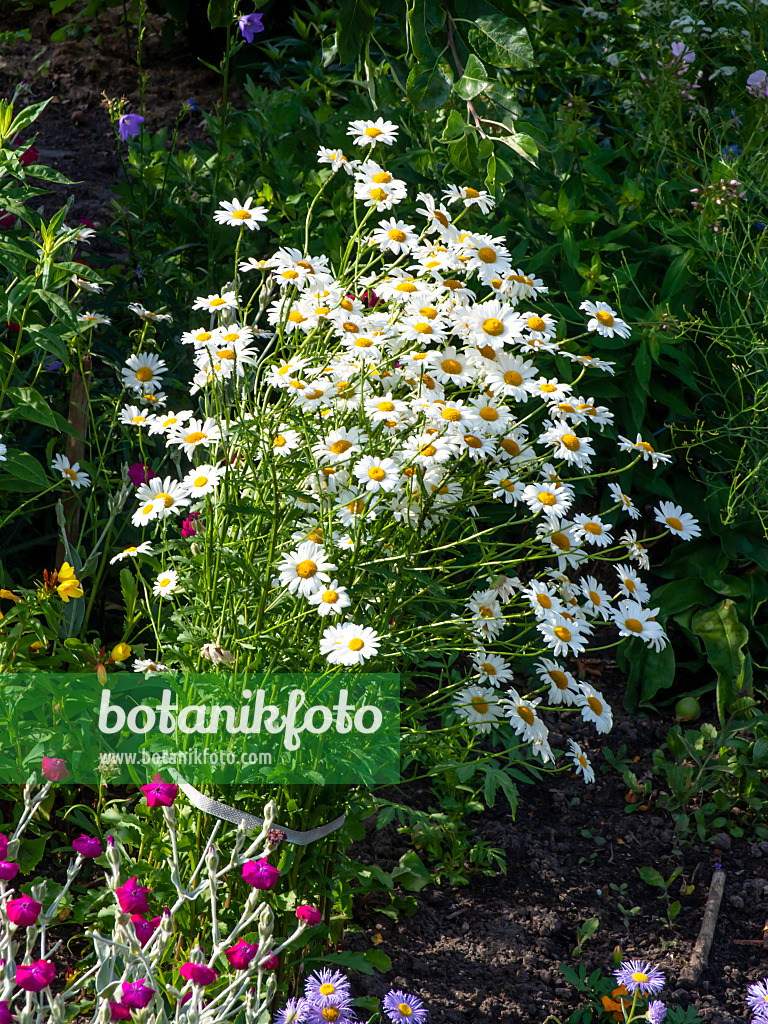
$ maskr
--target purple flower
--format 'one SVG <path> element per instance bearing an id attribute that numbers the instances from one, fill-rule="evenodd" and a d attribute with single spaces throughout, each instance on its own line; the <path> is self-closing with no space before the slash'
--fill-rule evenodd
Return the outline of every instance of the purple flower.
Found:
<path id="1" fill-rule="evenodd" d="M 4 859 L 7 853 L 8 843 L 8 838 L 4 835 L 0 834 L 0 859 Z"/>
<path id="2" fill-rule="evenodd" d="M 667 1010 L 666 1006 L 661 1000 L 654 1000 L 649 1003 L 647 1010 L 647 1021 L 651 1024 L 661 1024 L 666 1016 Z"/>
<path id="3" fill-rule="evenodd" d="M 141 787 L 142 792 L 145 794 L 148 806 L 151 808 L 158 806 L 171 806 L 178 795 L 178 786 L 174 784 L 165 782 L 159 774 L 154 776 L 152 782 Z"/>
<path id="4" fill-rule="evenodd" d="M 319 910 L 308 905 L 301 905 L 296 908 L 295 914 L 298 920 L 306 922 L 308 926 L 315 926 L 321 922 L 322 916 Z"/>
<path id="5" fill-rule="evenodd" d="M 357 1019 L 350 1005 L 339 1001 L 322 1007 L 307 1003 L 305 1020 L 310 1024 L 325 1024 L 332 1019 L 336 1024 L 355 1024 Z"/>
<path id="6" fill-rule="evenodd" d="M 46 781 L 57 782 L 69 777 L 69 772 L 66 766 L 66 760 L 59 758 L 53 758 L 45 756 L 42 759 L 41 772 Z"/>
<path id="7" fill-rule="evenodd" d="M 305 986 L 305 995 L 308 1001 L 320 1007 L 326 1006 L 341 1000 L 346 1001 L 350 999 L 350 989 L 348 980 L 343 973 L 326 968 L 315 972 L 307 980 Z"/>
<path id="8" fill-rule="evenodd" d="M 39 915 L 42 909 L 42 904 L 36 901 L 29 896 L 24 896 L 11 900 L 6 903 L 6 912 L 8 917 L 11 922 L 21 927 L 26 928 L 36 923 Z"/>
<path id="9" fill-rule="evenodd" d="M 768 1011 L 768 978 L 764 978 L 761 982 L 748 985 L 746 1000 L 750 1008 L 758 1015 L 766 1016 L 766 1011 Z"/>
<path id="10" fill-rule="evenodd" d="M 693 62 L 695 58 L 695 52 L 688 49 L 686 44 L 682 42 L 675 42 L 671 44 L 671 51 L 675 62 L 689 64 Z"/>
<path id="11" fill-rule="evenodd" d="M 279 870 L 268 863 L 267 859 L 261 859 L 257 861 L 248 861 L 243 865 L 242 876 L 246 883 L 256 889 L 263 890 L 272 888 L 276 883 L 280 874 Z"/>
<path id="12" fill-rule="evenodd" d="M 10 1009 L 8 1001 L 0 1001 L 0 1024 L 15 1024 L 15 1019 Z"/>
<path id="13" fill-rule="evenodd" d="M 197 530 L 194 524 L 196 520 L 200 518 L 200 513 L 196 511 L 193 511 L 188 518 L 183 521 L 181 529 L 182 537 L 186 539 L 197 534 Z"/>
<path id="14" fill-rule="evenodd" d="M 129 1020 L 131 1017 L 131 1009 L 116 1002 L 110 1001 L 110 1019 L 113 1021 Z"/>
<path id="15" fill-rule="evenodd" d="M 258 944 L 250 944 L 241 938 L 236 944 L 228 949 L 225 954 L 227 959 L 232 967 L 236 970 L 245 970 L 249 965 L 255 956 L 258 950 Z"/>
<path id="16" fill-rule="evenodd" d="M 393 1024 L 421 1024 L 426 1018 L 428 1012 L 419 998 L 399 990 L 392 989 L 386 994 L 383 1001 L 383 1010 Z"/>
<path id="17" fill-rule="evenodd" d="M 100 856 L 102 852 L 101 842 L 97 838 L 83 834 L 72 842 L 72 846 L 76 853 L 86 859 L 91 859 Z"/>
<path id="18" fill-rule="evenodd" d="M 181 966 L 180 971 L 181 976 L 196 985 L 203 987 L 210 985 L 218 979 L 218 972 L 204 965 L 191 962 L 186 962 Z"/>
<path id="19" fill-rule="evenodd" d="M 12 880 L 18 872 L 19 868 L 19 864 L 4 861 L 0 861 L 0 880 L 5 881 Z"/>
<path id="20" fill-rule="evenodd" d="M 664 987 L 665 981 L 663 973 L 657 968 L 652 966 L 649 962 L 638 960 L 623 961 L 618 970 L 613 973 L 619 985 L 624 985 L 630 994 L 637 992 L 642 996 L 655 995 Z"/>
<path id="21" fill-rule="evenodd" d="M 254 36 L 265 30 L 262 21 L 263 15 L 252 13 L 240 17 L 238 23 L 241 34 L 247 43 L 252 43 Z"/>
<path id="22" fill-rule="evenodd" d="M 142 1009 L 147 1007 L 153 998 L 154 991 L 151 987 L 147 986 L 143 980 L 133 982 L 122 982 L 122 994 L 120 1003 L 129 1009 Z"/>
<path id="23" fill-rule="evenodd" d="M 768 97 L 768 73 L 762 69 L 756 71 L 749 75 L 746 83 L 748 92 L 752 95 L 758 98 L 764 98 Z"/>
<path id="24" fill-rule="evenodd" d="M 16 970 L 15 980 L 17 985 L 26 991 L 33 992 L 40 992 L 50 984 L 56 973 L 55 965 L 52 961 L 40 959 L 26 966 L 19 966 Z"/>
<path id="25" fill-rule="evenodd" d="M 310 1004 L 302 997 L 288 999 L 284 1008 L 278 1012 L 274 1020 L 274 1024 L 303 1024 L 307 1019 L 307 1014 Z"/>
<path id="26" fill-rule="evenodd" d="M 123 141 L 126 141 L 129 136 L 137 136 L 140 132 L 140 126 L 145 120 L 142 116 L 135 114 L 124 114 L 120 116 L 118 124 L 118 131 Z"/>
<path id="27" fill-rule="evenodd" d="M 156 928 L 156 924 L 148 921 L 140 914 L 132 914 L 131 921 L 133 925 L 138 939 L 142 946 L 151 938 Z M 155 918 L 152 922 L 159 922 L 160 918 Z"/>
<path id="28" fill-rule="evenodd" d="M 137 876 L 133 876 L 124 885 L 116 889 L 116 893 L 120 907 L 123 912 L 131 914 L 136 913 L 143 914 L 148 908 L 147 896 L 151 893 L 151 890 L 138 884 Z"/>
<path id="29" fill-rule="evenodd" d="M 156 474 L 149 465 L 142 463 L 135 463 L 128 468 L 127 473 L 133 485 L 136 487 L 151 480 L 156 477 Z"/>

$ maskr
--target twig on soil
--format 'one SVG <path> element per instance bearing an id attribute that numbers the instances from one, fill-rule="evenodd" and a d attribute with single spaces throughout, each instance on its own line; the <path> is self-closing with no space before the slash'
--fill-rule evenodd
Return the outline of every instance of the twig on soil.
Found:
<path id="1" fill-rule="evenodd" d="M 722 869 L 716 869 L 713 874 L 701 927 L 689 964 L 680 976 L 677 983 L 689 987 L 695 987 L 707 965 L 724 889 L 726 874 Z"/>

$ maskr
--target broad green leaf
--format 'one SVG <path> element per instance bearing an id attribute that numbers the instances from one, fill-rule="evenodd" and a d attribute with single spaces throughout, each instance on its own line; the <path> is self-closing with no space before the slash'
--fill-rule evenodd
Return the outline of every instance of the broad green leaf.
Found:
<path id="1" fill-rule="evenodd" d="M 399 865 L 391 872 L 393 880 L 408 891 L 413 892 L 419 891 L 431 882 L 432 876 L 429 870 L 423 863 L 415 851 L 409 851 L 400 858 Z"/>
<path id="2" fill-rule="evenodd" d="M 209 0 L 207 15 L 211 28 L 227 28 L 232 23 L 232 6 L 230 0 Z"/>
<path id="3" fill-rule="evenodd" d="M 440 140 L 446 142 L 455 139 L 473 131 L 472 127 L 469 126 L 464 116 L 458 110 L 451 110 Z"/>
<path id="4" fill-rule="evenodd" d="M 485 91 L 484 95 L 487 100 L 502 113 L 507 113 L 514 121 L 522 115 L 522 108 L 517 98 L 516 93 L 497 82 L 492 82 Z"/>
<path id="5" fill-rule="evenodd" d="M 378 4 L 375 0 L 340 0 L 339 7 L 339 16 L 337 22 L 336 39 L 339 58 L 342 63 L 349 63 L 356 62 L 364 53 L 366 45 L 374 26 L 374 22 Z"/>
<path id="6" fill-rule="evenodd" d="M 495 141 L 502 142 L 524 159 L 531 164 L 535 164 L 535 157 L 538 153 L 538 147 L 534 139 L 527 135 L 515 132 L 511 132 L 508 136 L 499 136 Z"/>
<path id="7" fill-rule="evenodd" d="M 449 157 L 456 167 L 471 180 L 480 176 L 482 172 L 479 163 L 478 148 L 476 136 L 472 133 L 466 135 L 448 146 Z"/>
<path id="8" fill-rule="evenodd" d="M 25 492 L 35 492 L 49 489 L 52 482 L 39 462 L 28 453 L 9 449 L 6 460 L 0 466 L 0 490 L 17 490 Z M 6 474 L 10 475 L 12 479 L 8 480 Z"/>
<path id="9" fill-rule="evenodd" d="M 22 110 L 13 120 L 7 133 L 6 138 L 12 138 L 31 124 L 36 120 L 51 100 L 50 96 L 48 99 L 31 105 Z"/>
<path id="10" fill-rule="evenodd" d="M 410 48 L 417 60 L 434 60 L 445 46 L 438 40 L 433 41 L 431 37 L 442 29 L 445 24 L 446 14 L 444 8 L 434 0 L 410 0 L 407 17 Z"/>
<path id="11" fill-rule="evenodd" d="M 643 881 L 649 885 L 665 889 L 666 885 L 664 878 L 656 869 L 648 866 L 637 867 L 638 873 Z"/>
<path id="12" fill-rule="evenodd" d="M 468 60 L 461 79 L 454 86 L 454 91 L 463 99 L 469 101 L 485 90 L 490 83 L 486 75 L 486 70 L 483 63 L 472 53 Z"/>
<path id="13" fill-rule="evenodd" d="M 60 414 L 53 411 L 48 405 L 43 396 L 33 389 L 28 387 L 12 387 L 7 390 L 8 395 L 14 403 L 14 407 L 11 411 L 13 418 L 25 420 L 43 425 L 58 431 L 66 432 L 80 438 L 81 436 Z"/>
<path id="14" fill-rule="evenodd" d="M 41 289 L 36 292 L 39 297 L 48 307 L 54 316 L 58 318 L 67 327 L 72 330 L 78 331 L 78 321 L 70 305 L 61 296 L 54 292 Z"/>
<path id="15" fill-rule="evenodd" d="M 495 66 L 517 70 L 521 70 L 535 66 L 536 62 L 527 31 L 524 27 L 518 25 L 502 15 L 493 15 L 477 18 L 468 35 L 469 43 L 481 59 Z"/>
<path id="16" fill-rule="evenodd" d="M 713 596 L 708 586 L 698 577 L 690 577 L 676 580 L 653 591 L 652 602 L 661 606 L 665 615 L 670 616 L 697 605 L 709 604 Z"/>
<path id="17" fill-rule="evenodd" d="M 739 691 L 744 680 L 745 656 L 743 649 L 749 639 L 749 631 L 737 618 L 734 601 L 724 600 L 714 608 L 702 609 L 693 616 L 691 629 L 703 639 L 706 649 L 708 662 L 717 674 L 717 704 L 721 725 L 726 721 L 732 704 L 740 696 L 744 696 Z"/>
<path id="18" fill-rule="evenodd" d="M 448 100 L 453 83 L 453 75 L 450 67 L 444 59 L 440 58 L 433 62 L 418 62 L 410 71 L 407 83 L 407 96 L 412 105 L 418 110 L 433 110 L 442 107 Z"/>
<path id="19" fill-rule="evenodd" d="M 693 250 L 689 250 L 674 258 L 670 264 L 662 282 L 660 298 L 662 302 L 667 301 L 683 290 L 690 280 L 691 276 L 689 266 L 694 255 Z"/>

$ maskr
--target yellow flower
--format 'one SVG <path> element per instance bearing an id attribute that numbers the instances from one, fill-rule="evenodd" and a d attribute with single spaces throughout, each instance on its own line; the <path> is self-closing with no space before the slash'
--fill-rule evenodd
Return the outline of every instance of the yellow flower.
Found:
<path id="1" fill-rule="evenodd" d="M 58 578 L 57 591 L 62 600 L 66 603 L 72 598 L 78 598 L 83 596 L 83 591 L 79 582 L 76 578 L 74 569 L 69 563 L 64 562 L 58 572 Z"/>
<path id="2" fill-rule="evenodd" d="M 17 602 L 21 601 L 23 599 L 18 596 L 14 594 L 9 590 L 4 588 L 0 588 L 0 598 L 8 599 Z"/>
<path id="3" fill-rule="evenodd" d="M 111 650 L 111 659 L 117 662 L 125 662 L 131 655 L 132 650 L 130 645 L 121 641 Z"/>

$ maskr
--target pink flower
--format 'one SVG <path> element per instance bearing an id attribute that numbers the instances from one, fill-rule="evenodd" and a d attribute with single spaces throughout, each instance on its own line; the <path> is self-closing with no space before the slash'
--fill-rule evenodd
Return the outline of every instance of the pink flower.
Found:
<path id="1" fill-rule="evenodd" d="M 42 774 L 46 781 L 57 782 L 69 777 L 69 772 L 66 766 L 66 760 L 59 758 L 53 758 L 45 756 L 42 759 Z"/>
<path id="2" fill-rule="evenodd" d="M 156 477 L 156 473 L 151 468 L 148 464 L 140 463 L 135 463 L 130 466 L 127 471 L 129 478 L 135 487 L 147 482 Z"/>
<path id="3" fill-rule="evenodd" d="M 10 1009 L 8 1001 L 0 1001 L 0 1024 L 15 1024 L 15 1019 Z"/>
<path id="4" fill-rule="evenodd" d="M 279 956 L 272 956 L 265 961 L 263 965 L 264 969 L 269 970 L 276 970 L 279 966 Z"/>
<path id="5" fill-rule="evenodd" d="M 196 520 L 200 518 L 200 513 L 196 511 L 193 511 L 188 518 L 183 521 L 181 529 L 182 536 L 185 540 L 197 534 L 197 530 L 194 525 Z"/>
<path id="6" fill-rule="evenodd" d="M 38 162 L 39 158 L 39 152 L 34 145 L 30 145 L 23 153 L 19 155 L 19 162 L 25 167 Z"/>
<path id="7" fill-rule="evenodd" d="M 258 950 L 258 944 L 250 944 L 241 938 L 235 945 L 226 950 L 225 955 L 231 966 L 237 970 L 245 970 L 249 965 L 255 956 Z"/>
<path id="8" fill-rule="evenodd" d="M 0 834 L 0 859 L 4 859 L 7 853 L 8 843 L 8 838 L 4 835 Z"/>
<path id="9" fill-rule="evenodd" d="M 151 808 L 158 806 L 171 806 L 178 794 L 178 786 L 174 784 L 165 782 L 158 773 L 153 778 L 152 782 L 141 787 L 142 792 L 145 794 L 148 806 Z"/>
<path id="10" fill-rule="evenodd" d="M 15 979 L 17 985 L 26 991 L 33 992 L 40 992 L 49 985 L 55 976 L 56 970 L 53 961 L 40 959 L 29 965 L 17 967 Z"/>
<path id="11" fill-rule="evenodd" d="M 243 865 L 242 876 L 246 883 L 256 889 L 263 890 L 272 888 L 276 883 L 280 874 L 279 870 L 268 863 L 267 859 L 261 859 L 257 861 L 248 861 Z"/>
<path id="12" fill-rule="evenodd" d="M 142 946 L 150 939 L 156 929 L 157 924 L 149 922 L 141 914 L 135 914 L 131 916 L 131 921 L 134 927 L 138 939 Z M 160 917 L 153 920 L 159 923 Z"/>
<path id="13" fill-rule="evenodd" d="M 119 1003 L 110 1001 L 110 1019 L 113 1021 L 129 1020 L 131 1017 L 131 1011 L 127 1006 L 123 1006 Z"/>
<path id="14" fill-rule="evenodd" d="M 151 894 L 151 889 L 139 885 L 137 877 L 133 876 L 124 885 L 116 889 L 116 893 L 121 910 L 126 913 L 144 913 L 148 908 L 147 896 Z"/>
<path id="15" fill-rule="evenodd" d="M 181 966 L 180 971 L 181 976 L 196 985 L 203 987 L 210 985 L 218 979 L 218 972 L 204 965 L 187 962 Z"/>
<path id="16" fill-rule="evenodd" d="M 120 1002 L 122 1005 L 130 1009 L 143 1009 L 150 1003 L 154 995 L 154 991 L 151 987 L 147 986 L 143 980 L 133 982 L 122 982 L 122 994 Z"/>
<path id="17" fill-rule="evenodd" d="M 72 846 L 76 853 L 87 859 L 98 857 L 103 853 L 101 843 L 97 838 L 83 834 L 72 842 Z"/>
<path id="18" fill-rule="evenodd" d="M 6 903 L 6 912 L 8 917 L 11 922 L 21 927 L 26 928 L 35 924 L 42 909 L 42 904 L 36 901 L 29 896 L 23 896 L 16 899 L 11 900 Z"/>
<path id="19" fill-rule="evenodd" d="M 15 877 L 19 870 L 19 865 L 16 863 L 12 863 L 4 861 L 0 861 L 0 880 L 6 881 L 11 880 Z"/>
<path id="20" fill-rule="evenodd" d="M 310 926 L 318 925 L 322 919 L 320 911 L 308 905 L 300 905 L 296 910 L 296 916 L 300 921 L 304 921 Z"/>

